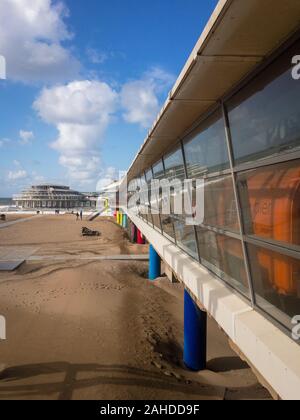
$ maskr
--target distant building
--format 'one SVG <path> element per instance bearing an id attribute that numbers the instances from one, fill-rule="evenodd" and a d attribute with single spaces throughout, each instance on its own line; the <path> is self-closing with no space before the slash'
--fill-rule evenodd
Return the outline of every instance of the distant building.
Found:
<path id="1" fill-rule="evenodd" d="M 50 184 L 31 186 L 30 188 L 26 189 L 20 194 L 14 196 L 13 200 L 17 206 L 26 209 L 61 209 L 92 208 L 96 208 L 96 198 L 84 194 L 70 189 L 70 187 Z"/>

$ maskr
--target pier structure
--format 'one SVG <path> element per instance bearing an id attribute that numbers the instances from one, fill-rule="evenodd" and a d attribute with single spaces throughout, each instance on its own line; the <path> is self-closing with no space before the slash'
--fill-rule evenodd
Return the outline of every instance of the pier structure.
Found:
<path id="1" fill-rule="evenodd" d="M 300 400 L 300 337 L 297 333 L 300 308 L 300 153 L 300 115 L 299 111 L 300 81 L 295 59 L 300 53 L 300 2 L 296 0 L 220 0 L 152 127 L 128 171 L 126 179 L 129 201 L 120 205 L 120 211 L 127 215 L 129 224 L 138 243 L 144 238 L 151 244 L 152 257 L 159 255 L 163 263 L 185 287 L 185 364 L 193 370 L 205 368 L 206 328 L 206 315 L 212 316 L 227 335 L 232 347 L 253 369 L 275 398 Z M 189 196 L 192 206 L 191 214 L 179 213 L 173 205 L 173 200 L 179 192 L 174 186 L 174 180 L 201 181 L 203 218 L 195 223 L 189 223 L 197 211 L 197 184 L 193 184 Z M 144 193 L 143 186 L 165 180 L 169 181 L 171 202 L 169 214 L 164 213 L 163 205 L 166 198 L 161 184 L 149 195 Z M 121 183 L 120 191 L 127 187 Z"/>
<path id="2" fill-rule="evenodd" d="M 43 185 L 31 186 L 13 197 L 13 200 L 16 206 L 26 210 L 53 209 L 64 210 L 86 208 L 96 208 L 96 198 L 73 190 L 69 187 L 50 184 Z"/>

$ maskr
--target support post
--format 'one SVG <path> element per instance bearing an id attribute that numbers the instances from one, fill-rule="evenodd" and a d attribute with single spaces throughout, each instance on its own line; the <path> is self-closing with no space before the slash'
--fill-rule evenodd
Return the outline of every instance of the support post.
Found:
<path id="1" fill-rule="evenodd" d="M 142 245 L 146 244 L 145 243 L 145 241 L 142 234 L 140 230 L 138 228 L 137 233 L 137 244 Z"/>
<path id="2" fill-rule="evenodd" d="M 149 280 L 153 281 L 154 280 L 161 276 L 161 259 L 159 255 L 156 251 L 152 245 L 150 245 L 149 250 Z"/>
<path id="3" fill-rule="evenodd" d="M 127 227 L 127 215 L 125 214 L 123 214 L 123 228 L 126 229 Z"/>
<path id="4" fill-rule="evenodd" d="M 189 370 L 196 371 L 201 371 L 206 369 L 207 347 L 207 313 L 201 310 L 197 305 L 187 290 L 185 290 L 184 295 L 184 363 Z"/>
<path id="5" fill-rule="evenodd" d="M 123 214 L 124 213 L 120 212 L 120 217 L 119 224 L 122 228 L 123 220 Z"/>
<path id="6" fill-rule="evenodd" d="M 132 222 L 131 229 L 131 237 L 132 243 L 136 244 L 137 242 L 137 228 Z"/>

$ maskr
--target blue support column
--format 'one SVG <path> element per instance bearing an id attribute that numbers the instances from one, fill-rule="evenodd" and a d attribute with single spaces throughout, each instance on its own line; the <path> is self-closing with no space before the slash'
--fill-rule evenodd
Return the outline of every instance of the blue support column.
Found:
<path id="1" fill-rule="evenodd" d="M 207 313 L 200 310 L 187 290 L 185 290 L 184 297 L 184 363 L 189 370 L 197 371 L 206 370 L 207 345 Z"/>
<path id="2" fill-rule="evenodd" d="M 127 216 L 125 213 L 123 216 L 123 228 L 125 228 L 126 230 L 127 226 Z"/>
<path id="3" fill-rule="evenodd" d="M 161 276 L 161 259 L 159 255 L 156 251 L 152 245 L 150 245 L 149 252 L 149 278 L 150 280 L 154 280 Z"/>

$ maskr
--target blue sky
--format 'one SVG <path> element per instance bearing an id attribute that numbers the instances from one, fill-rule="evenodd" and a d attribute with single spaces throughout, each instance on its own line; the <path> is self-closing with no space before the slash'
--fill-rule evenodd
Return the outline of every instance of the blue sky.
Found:
<path id="1" fill-rule="evenodd" d="M 56 182 L 66 184 L 83 191 L 93 190 L 116 177 L 119 170 L 127 170 L 155 117 L 202 31 L 218 0 L 84 0 L 1 0 L 0 19 L 0 55 L 5 57 L 7 64 L 7 81 L 0 80 L 0 196 L 9 196 L 27 185 L 42 182 Z"/>

